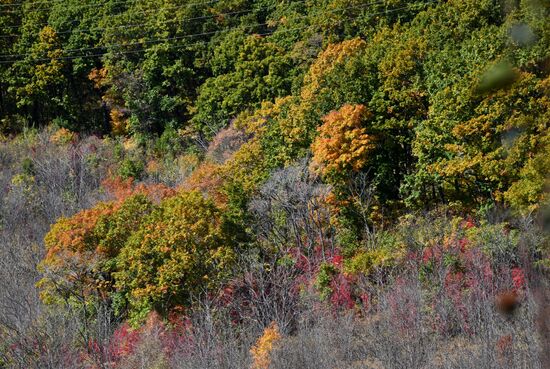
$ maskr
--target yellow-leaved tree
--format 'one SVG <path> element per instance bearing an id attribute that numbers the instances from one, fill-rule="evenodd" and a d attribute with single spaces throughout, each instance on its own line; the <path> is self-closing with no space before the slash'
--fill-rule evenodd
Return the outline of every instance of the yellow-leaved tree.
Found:
<path id="1" fill-rule="evenodd" d="M 282 337 L 279 331 L 278 325 L 274 322 L 264 329 L 262 336 L 257 340 L 256 344 L 252 347 L 250 351 L 253 359 L 252 369 L 268 369 L 270 365 L 271 361 L 271 354 L 276 344 L 280 341 Z"/>

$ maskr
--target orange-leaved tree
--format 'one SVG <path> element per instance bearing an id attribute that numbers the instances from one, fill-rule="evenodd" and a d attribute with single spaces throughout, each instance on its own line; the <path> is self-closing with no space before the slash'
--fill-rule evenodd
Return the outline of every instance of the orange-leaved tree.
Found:
<path id="1" fill-rule="evenodd" d="M 364 168 L 367 164 L 370 154 L 375 147 L 375 139 L 373 135 L 368 133 L 364 123 L 370 116 L 370 114 L 364 105 L 352 105 L 346 104 L 336 111 L 333 111 L 323 118 L 323 123 L 318 129 L 319 135 L 312 144 L 313 160 L 314 169 L 322 174 L 327 178 L 336 176 L 345 175 L 351 171 L 358 171 Z"/>
<path id="2" fill-rule="evenodd" d="M 225 220 L 214 202 L 196 191 L 182 191 L 159 202 L 151 198 L 151 194 L 139 192 L 112 202 L 101 203 L 92 209 L 82 211 L 70 218 L 61 218 L 52 228 L 46 237 L 47 254 L 40 266 L 45 276 L 39 283 L 44 301 L 50 303 L 67 303 L 85 307 L 99 302 L 110 304 L 119 316 L 129 316 L 134 323 L 140 323 L 153 310 L 165 315 L 174 307 L 186 304 L 194 293 L 200 293 L 213 286 L 229 272 L 234 256 L 231 237 L 227 236 Z"/>
<path id="3" fill-rule="evenodd" d="M 39 267 L 44 276 L 38 283 L 43 301 L 50 302 L 70 301 L 75 302 L 86 302 L 94 297 L 106 299 L 112 291 L 113 286 L 112 273 L 114 269 L 114 260 L 125 244 L 129 236 L 138 229 L 145 217 L 156 207 L 155 203 L 166 197 L 173 196 L 174 191 L 166 187 L 155 185 L 151 186 L 141 185 L 134 186 L 131 181 L 114 180 L 103 183 L 106 189 L 115 198 L 111 201 L 98 203 L 93 208 L 80 211 L 71 217 L 61 217 L 51 228 L 45 238 L 46 254 Z"/>

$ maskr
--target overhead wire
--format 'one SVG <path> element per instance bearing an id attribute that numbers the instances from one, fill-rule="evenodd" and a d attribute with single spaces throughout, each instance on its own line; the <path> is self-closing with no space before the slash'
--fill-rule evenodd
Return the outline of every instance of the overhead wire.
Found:
<path id="1" fill-rule="evenodd" d="M 258 11 L 270 9 L 275 7 L 278 5 L 271 5 L 271 6 L 254 9 L 251 8 L 243 10 L 208 15 L 189 18 L 182 18 L 170 19 L 161 21 L 157 21 L 156 24 L 162 24 L 179 23 L 195 21 L 197 20 L 212 19 L 219 17 L 230 16 L 242 14 L 250 13 L 254 11 Z M 129 24 L 110 27 L 84 28 L 77 28 L 72 30 L 60 31 L 56 31 L 56 34 L 66 34 L 90 32 L 97 32 L 115 29 L 124 29 L 140 27 L 145 26 L 150 24 L 148 23 L 137 23 L 133 24 Z M 0 39 L 1 38 L 13 37 L 15 35 L 0 35 Z M 305 3 L 306 0 L 299 0 L 294 3 Z M 47 23 L 46 26 L 48 26 L 51 24 Z"/>
<path id="2" fill-rule="evenodd" d="M 26 5 L 35 7 L 28 10 L 35 12 L 52 9 L 55 5 L 60 4 L 66 4 L 66 1 L 57 1 L 55 2 L 45 2 L 23 3 L 17 3 L 17 7 L 20 8 Z M 87 4 L 73 5 L 72 7 L 75 9 L 80 9 L 91 8 L 108 4 L 95 4 Z M 7 14 L 16 12 L 13 10 L 2 10 L 3 8 L 8 7 L 14 6 L 16 4 L 0 4 L 0 13 Z M 110 5 L 116 5 L 128 3 L 137 1 L 135 0 L 121 0 L 110 3 Z M 51 4 L 52 6 L 48 8 L 42 8 L 36 6 L 44 4 Z"/>
<path id="3" fill-rule="evenodd" d="M 83 51 L 88 51 L 98 49 L 102 49 L 114 47 L 118 47 L 121 49 L 125 46 L 141 45 L 145 43 L 162 42 L 177 40 L 179 40 L 185 37 L 191 37 L 230 32 L 238 29 L 249 28 L 269 24 L 267 23 L 262 23 L 260 24 L 250 25 L 222 30 L 182 36 L 134 43 L 105 45 L 100 47 L 65 50 L 61 50 L 64 52 Z M 140 48 L 142 49 L 119 51 L 114 51 L 112 50 L 100 53 L 92 54 L 75 55 L 62 57 L 32 59 L 27 61 L 33 62 L 61 60 L 68 60 L 91 57 L 95 57 L 113 54 L 117 55 L 138 53 L 150 50 L 150 48 Z M 364 16 L 370 16 L 381 15 L 391 13 L 396 11 L 408 9 L 415 5 L 425 5 L 436 2 L 438 0 L 430 0 L 420 4 L 412 4 L 398 8 L 370 14 L 364 14 Z M 265 36 L 273 34 L 276 32 L 281 33 L 306 29 L 315 27 L 318 25 L 310 25 L 310 26 L 288 29 L 280 31 L 276 30 L 264 33 L 255 33 L 255 35 L 261 36 Z M 205 44 L 207 41 L 201 41 L 192 44 L 174 45 L 177 47 L 189 47 L 191 46 Z M 18 59 L 14 60 L 6 60 L 0 61 L 0 64 L 12 63 L 23 59 Z M 337 22 L 339 24 L 346 20 L 353 20 L 358 18 L 359 16 L 347 18 Z M 19 56 L 27 56 L 32 54 L 28 53 L 26 54 L 19 54 Z M 346 10 L 346 8 L 337 10 Z M 373 5 L 374 3 L 369 4 Z"/>
<path id="4" fill-rule="evenodd" d="M 0 9 L 4 8 L 17 7 L 22 7 L 26 5 L 28 6 L 47 5 L 52 5 L 52 7 L 58 4 L 66 4 L 66 0 L 62 0 L 58 1 L 49 1 L 29 2 L 23 2 L 7 4 L 0 4 Z M 118 0 L 120 1 L 115 1 L 108 4 L 87 4 L 73 5 L 73 7 L 78 9 L 83 8 L 87 8 L 104 5 L 116 5 L 128 3 L 132 2 L 136 2 L 136 0 Z M 212 4 L 221 0 L 211 0 L 207 2 L 194 3 L 186 4 L 190 6 Z M 35 9 L 38 10 L 45 10 L 43 9 Z M 51 8 L 46 9 L 52 9 Z"/>
<path id="5" fill-rule="evenodd" d="M 81 51 L 90 51 L 115 47 L 124 47 L 170 41 L 196 37 L 213 35 L 215 34 L 229 32 L 245 28 L 261 27 L 270 25 L 270 22 L 265 22 L 263 23 L 259 23 L 230 28 L 226 29 L 192 34 L 147 40 L 138 42 L 110 44 L 94 47 L 81 48 L 75 49 L 66 49 L 62 51 L 69 53 Z M 383 0 L 376 1 L 358 6 L 340 8 L 327 11 L 322 11 L 314 15 L 325 14 L 359 8 L 363 8 L 378 4 L 383 2 Z M 5 58 L 9 57 L 14 58 L 18 58 L 32 55 L 32 53 L 21 53 L 19 54 L 0 54 L 0 58 Z M 293 19 L 307 18 L 312 15 L 299 15 Z"/>
<path id="6" fill-rule="evenodd" d="M 147 15 L 153 13 L 157 14 L 160 11 L 173 11 L 186 8 L 190 8 L 194 6 L 202 6 L 214 4 L 219 2 L 221 0 L 211 0 L 206 2 L 201 2 L 179 5 L 158 8 L 152 9 L 148 9 L 136 10 L 133 14 L 145 14 Z M 12 25 L 2 27 L 5 29 L 18 29 L 23 25 L 19 25 Z M 111 14 L 110 17 L 120 18 L 126 15 L 126 13 Z M 47 22 L 36 25 L 40 27 L 51 26 L 50 22 Z M 77 22 L 81 19 L 72 19 L 67 22 L 73 23 Z M 129 1 L 123 1 L 119 3 L 125 3 Z M 95 4 L 94 6 L 100 6 Z"/>
<path id="7" fill-rule="evenodd" d="M 90 54 L 74 55 L 62 57 L 46 58 L 38 58 L 27 60 L 29 62 L 40 62 L 62 60 L 69 60 L 101 57 L 108 55 L 124 55 L 150 51 L 150 47 L 133 50 L 115 51 L 112 50 L 105 52 Z M 339 24 L 348 20 L 354 20 L 362 16 L 370 17 L 374 16 L 387 14 L 402 10 L 409 9 L 416 5 L 426 5 L 438 2 L 438 0 L 429 0 L 422 3 L 410 4 L 406 6 L 379 12 L 359 15 L 354 17 L 344 18 L 336 23 Z M 243 28 L 243 26 L 224 30 L 208 32 L 177 37 L 154 40 L 156 42 L 160 41 L 163 42 L 175 40 L 180 40 L 185 37 L 213 34 L 228 32 Z M 148 42 L 148 41 L 138 43 L 105 45 L 101 47 L 93 48 L 87 48 L 67 50 L 63 50 L 64 52 L 73 51 L 90 51 L 96 49 L 104 49 L 110 47 L 119 47 L 121 50 L 123 46 L 140 45 Z M 278 30 L 262 33 L 255 33 L 255 35 L 262 36 L 272 35 L 276 32 L 283 33 L 302 30 L 312 28 L 319 25 L 310 25 L 307 26 L 282 30 Z M 190 47 L 207 43 L 205 40 L 190 44 L 185 44 L 165 45 L 170 49 L 176 49 Z M 9 64 L 25 59 L 16 59 L 14 60 L 0 60 L 0 64 Z M 267 25 L 267 23 L 245 26 L 244 28 Z M 32 54 L 14 54 L 12 55 L 27 56 Z M 0 57 L 6 57 L 10 55 L 0 55 Z M 372 5 L 381 2 L 369 3 Z M 337 9 L 340 10 L 346 10 L 349 8 Z M 151 43 L 153 40 L 149 40 Z"/>

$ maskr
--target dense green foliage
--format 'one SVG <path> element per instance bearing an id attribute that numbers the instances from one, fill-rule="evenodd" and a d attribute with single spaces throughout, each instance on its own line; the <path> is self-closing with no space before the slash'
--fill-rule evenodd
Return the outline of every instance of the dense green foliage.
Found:
<path id="1" fill-rule="evenodd" d="M 283 109 L 262 133 L 253 131 L 248 134 L 266 136 L 262 141 L 266 171 L 307 154 L 325 115 L 347 104 L 363 104 L 372 117 L 362 124 L 378 140 L 364 169 L 377 188 L 377 197 L 384 206 L 429 207 L 438 203 L 460 202 L 476 207 L 488 200 L 510 204 L 527 210 L 541 200 L 547 167 L 544 154 L 548 149 L 548 55 L 550 32 L 547 25 L 548 7 L 544 1 L 501 2 L 492 0 L 478 2 L 462 0 L 449 2 L 351 1 L 250 1 L 198 3 L 184 1 L 88 2 L 45 2 L 36 6 L 7 2 L 0 15 L 0 24 L 4 32 L 1 41 L 1 129 L 6 133 L 21 131 L 26 126 L 54 124 L 74 130 L 117 134 L 160 135 L 166 130 L 191 151 L 194 144 L 203 147 L 241 114 L 258 115 L 263 105 L 284 97 Z M 144 169 L 139 162 L 128 160 L 120 174 L 139 178 Z"/>

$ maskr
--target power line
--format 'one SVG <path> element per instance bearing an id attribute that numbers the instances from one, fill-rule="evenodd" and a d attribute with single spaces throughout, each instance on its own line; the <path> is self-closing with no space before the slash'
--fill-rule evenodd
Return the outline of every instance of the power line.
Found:
<path id="1" fill-rule="evenodd" d="M 157 24 L 163 24 L 178 23 L 194 21 L 198 20 L 211 19 L 222 16 L 230 16 L 249 13 L 254 11 L 265 10 L 273 8 L 278 5 L 273 5 L 271 6 L 254 9 L 247 9 L 243 10 L 224 13 L 220 13 L 211 15 L 188 18 L 170 19 L 162 21 L 158 21 Z M 110 27 L 109 28 L 105 27 L 76 29 L 72 30 L 62 31 L 56 32 L 58 35 L 63 34 L 81 33 L 88 32 L 93 32 L 104 31 L 114 29 L 121 29 L 134 28 L 148 25 L 150 23 L 136 23 Z M 8 38 L 16 35 L 0 35 L 0 38 Z M 294 3 L 303 3 L 307 0 L 301 0 Z"/>
<path id="2" fill-rule="evenodd" d="M 29 3 L 25 2 L 14 3 L 10 4 L 0 4 L 0 9 L 4 8 L 17 7 L 21 7 L 26 5 L 31 6 L 44 5 L 48 5 L 54 6 L 58 4 L 63 4 L 67 2 L 63 0 L 58 1 L 42 1 Z M 108 5 L 106 4 L 82 4 L 80 5 L 76 5 L 72 7 L 77 8 L 86 8 L 95 7 L 103 5 Z M 127 3 L 131 2 L 135 2 L 137 0 L 122 0 L 116 1 L 111 3 L 111 5 L 115 5 Z M 188 6 L 201 5 L 205 5 L 220 1 L 218 0 L 214 0 L 209 2 L 201 3 L 187 4 Z M 43 9 L 34 9 L 37 10 L 45 10 Z"/>
<path id="3" fill-rule="evenodd" d="M 21 7 L 25 5 L 32 6 L 47 4 L 54 6 L 58 4 L 63 4 L 65 1 L 56 1 L 52 2 L 41 2 L 27 3 L 21 2 L 23 3 L 5 4 L 0 4 L 0 9 L 5 8 L 13 7 L 13 6 L 17 7 Z M 101 6 L 107 4 L 83 4 L 79 5 L 75 5 L 74 8 L 85 8 Z M 117 1 L 110 4 L 115 5 L 122 4 L 135 1 L 136 0 L 123 0 Z M 0 13 L 12 13 L 14 10 L 0 10 Z M 51 8 L 43 9 L 35 8 L 29 10 L 34 11 L 52 9 Z"/>
<path id="4" fill-rule="evenodd" d="M 79 59 L 94 58 L 109 55 L 126 55 L 149 51 L 152 50 L 149 48 L 140 48 L 142 49 L 119 51 L 113 51 L 91 54 L 75 55 L 63 57 L 49 58 L 38 58 L 29 60 L 29 62 L 42 62 L 60 60 L 70 60 Z M 438 0 L 430 0 L 420 4 L 411 4 L 403 7 L 397 8 L 375 13 L 365 14 L 363 15 L 369 17 L 387 14 L 402 10 L 410 9 L 415 5 L 426 5 L 438 2 Z M 302 30 L 315 27 L 318 25 L 310 25 L 302 27 L 270 32 L 255 34 L 259 36 L 265 36 L 272 35 L 276 32 L 283 33 Z M 205 40 L 190 44 L 183 44 L 166 45 L 170 49 L 177 49 L 206 44 Z M 353 17 L 345 18 L 337 22 L 337 25 L 347 20 L 355 20 L 359 18 L 359 16 Z M 0 61 L 0 64 L 10 64 L 17 61 L 20 61 L 21 59 L 15 60 L 6 60 Z M 219 31 L 217 33 L 231 31 L 238 28 L 234 28 L 229 30 Z M 78 48 L 73 50 L 78 51 Z M 85 49 L 79 49 L 81 50 L 87 50 Z"/>
<path id="5" fill-rule="evenodd" d="M 241 27 L 237 27 L 219 31 L 208 32 L 164 39 L 150 40 L 141 43 L 119 44 L 106 45 L 102 47 L 65 50 L 63 52 L 72 51 L 88 51 L 110 47 L 117 47 L 121 49 L 123 46 L 142 45 L 143 43 L 164 42 L 178 40 L 182 39 L 184 37 L 192 37 L 211 34 L 215 34 L 229 32 L 238 29 L 263 25 L 267 25 L 267 23 L 259 24 Z M 112 51 L 93 54 L 87 54 L 53 58 L 42 58 L 32 59 L 28 61 L 35 62 L 61 60 L 71 60 L 75 59 L 102 56 L 112 54 Z M 365 16 L 371 16 L 387 14 L 397 11 L 411 8 L 414 5 L 425 5 L 437 2 L 437 0 L 431 0 L 421 4 L 413 4 L 406 6 L 377 13 L 365 14 Z M 114 52 L 114 54 L 131 54 L 150 50 L 150 48 L 144 48 L 140 49 Z M 315 25 L 308 26 L 278 31 L 281 33 L 311 28 L 317 26 Z M 203 41 L 192 44 L 179 45 L 179 47 L 188 47 L 207 43 L 204 41 Z M 0 64 L 6 64 L 15 62 L 22 59 L 17 59 L 15 60 L 8 60 L 0 61 Z M 276 31 L 265 33 L 256 34 L 262 36 L 270 35 L 276 32 Z M 19 54 L 19 56 L 26 56 L 32 54 Z M 349 18 L 350 19 L 356 19 L 360 16 Z M 372 5 L 380 2 L 381 1 L 369 4 Z M 340 10 L 344 10 L 349 8 L 338 9 Z M 337 23 L 342 23 L 345 19 Z M 10 55 L 2 55 L 4 57 Z"/>
<path id="6" fill-rule="evenodd" d="M 160 11 L 167 10 L 172 11 L 185 8 L 189 8 L 195 6 L 201 6 L 213 4 L 218 2 L 221 0 L 213 0 L 205 2 L 185 4 L 183 5 L 171 6 L 162 8 L 142 10 L 136 11 L 135 14 L 142 14 L 157 13 Z M 16 29 L 21 27 L 21 25 L 11 25 L 3 27 L 5 29 Z M 121 13 L 119 14 L 114 14 L 110 17 L 121 17 L 125 15 L 125 13 Z M 43 27 L 50 25 L 50 23 L 43 23 L 36 26 Z M 73 19 L 68 22 L 75 23 L 81 19 Z M 127 0 L 126 1 L 122 1 L 114 4 L 130 2 Z M 85 5 L 88 7 L 93 7 L 90 5 Z M 97 4 L 92 6 L 98 6 Z"/>
<path id="7" fill-rule="evenodd" d="M 263 23 L 260 23 L 231 28 L 223 30 L 205 32 L 193 34 L 148 40 L 140 42 L 126 43 L 127 44 L 120 43 L 100 46 L 75 49 L 68 49 L 62 51 L 69 53 L 73 52 L 90 51 L 115 47 L 122 47 L 135 46 L 147 44 L 177 40 L 201 36 L 208 36 L 220 33 L 230 32 L 230 31 L 255 27 L 269 26 L 268 21 Z M 378 4 L 383 2 L 383 0 L 379 0 L 374 2 L 357 6 L 341 8 L 317 13 L 312 16 L 314 16 L 348 10 L 358 8 L 363 8 Z M 31 55 L 33 53 L 21 53 L 19 54 L 6 54 L 0 55 L 0 58 L 19 58 Z M 296 19 L 309 17 L 312 15 L 303 15 L 293 18 Z"/>

